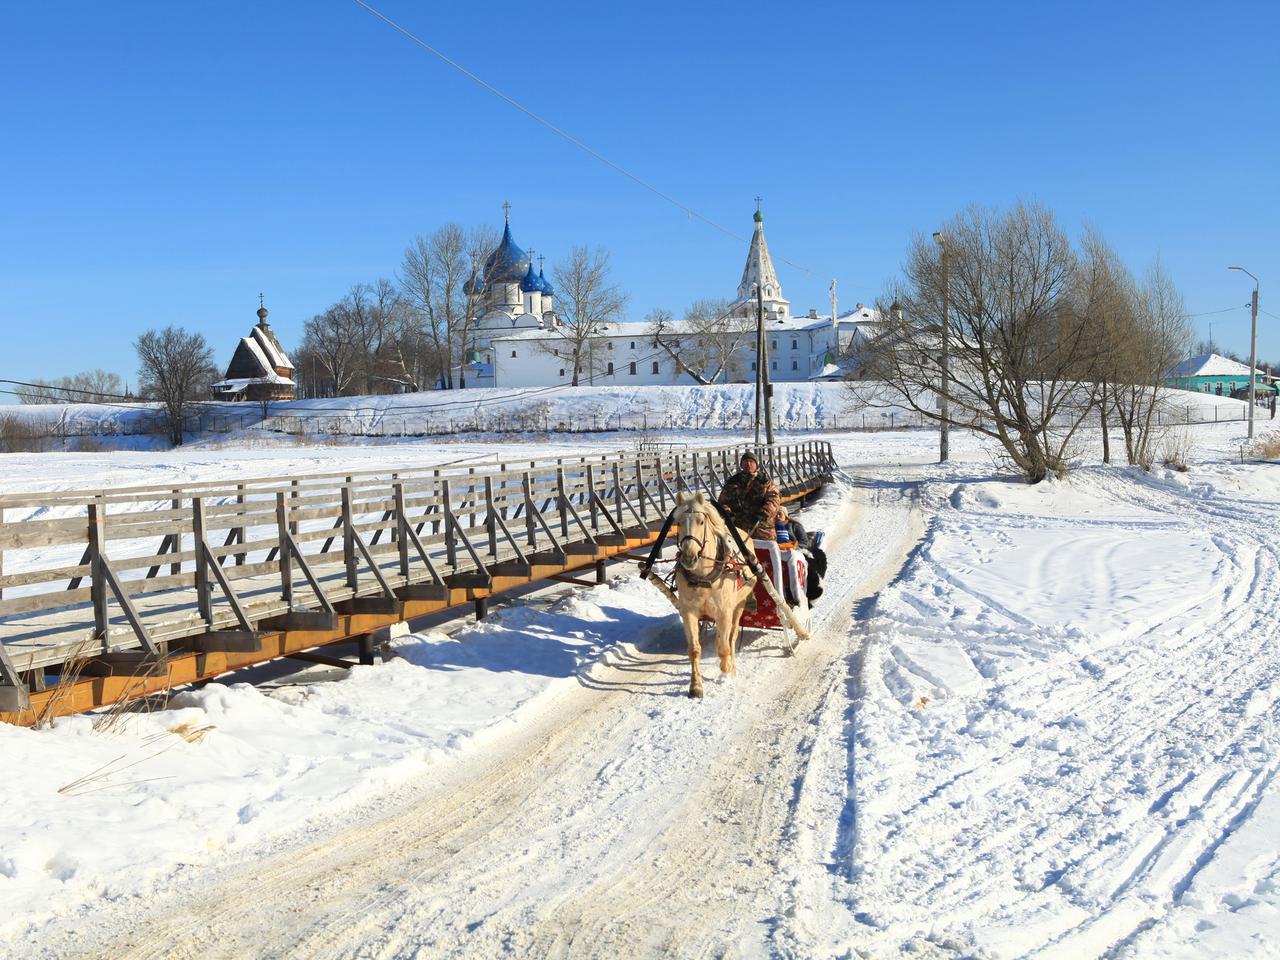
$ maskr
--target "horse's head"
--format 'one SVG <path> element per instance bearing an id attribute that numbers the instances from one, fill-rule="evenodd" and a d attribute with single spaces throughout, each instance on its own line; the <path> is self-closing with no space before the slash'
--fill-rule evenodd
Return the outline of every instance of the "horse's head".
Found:
<path id="1" fill-rule="evenodd" d="M 696 493 L 685 493 L 681 495 L 677 512 L 679 527 L 677 542 L 679 565 L 692 572 L 701 558 L 708 554 L 707 545 L 715 541 L 719 528 L 713 505 L 700 490 Z M 709 557 L 714 560 L 716 550 L 712 549 Z"/>

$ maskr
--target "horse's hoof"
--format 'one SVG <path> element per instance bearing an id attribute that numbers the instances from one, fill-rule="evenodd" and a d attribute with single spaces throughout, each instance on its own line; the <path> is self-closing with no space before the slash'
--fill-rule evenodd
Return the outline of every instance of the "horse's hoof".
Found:
<path id="1" fill-rule="evenodd" d="M 691 698 L 696 698 L 701 699 L 704 695 L 703 688 L 696 688 L 694 689 L 690 689 L 688 696 Z"/>

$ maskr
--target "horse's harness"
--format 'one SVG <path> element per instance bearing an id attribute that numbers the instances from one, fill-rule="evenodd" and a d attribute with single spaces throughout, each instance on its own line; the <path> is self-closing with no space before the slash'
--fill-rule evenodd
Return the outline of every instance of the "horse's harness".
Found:
<path id="1" fill-rule="evenodd" d="M 744 569 L 748 566 L 736 550 L 730 552 L 724 534 L 716 534 L 717 546 L 711 573 L 706 576 L 699 576 L 692 573 L 689 568 L 689 563 L 705 559 L 711 559 L 706 552 L 707 545 L 705 538 L 694 537 L 691 533 L 683 536 L 678 540 L 677 572 L 683 575 L 685 582 L 691 586 L 704 588 L 713 586 L 722 579 L 730 575 L 736 578 L 738 587 L 742 585 Z M 683 548 L 688 541 L 697 544 L 698 551 L 690 559 Z"/>

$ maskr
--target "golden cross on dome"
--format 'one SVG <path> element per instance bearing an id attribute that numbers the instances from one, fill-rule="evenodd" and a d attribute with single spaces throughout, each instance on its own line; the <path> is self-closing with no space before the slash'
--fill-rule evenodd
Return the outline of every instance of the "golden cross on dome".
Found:
<path id="1" fill-rule="evenodd" d="M 511 205 L 508 201 L 504 201 L 503 206 L 505 213 L 505 218 L 507 223 L 509 223 L 510 217 L 510 213 Z"/>

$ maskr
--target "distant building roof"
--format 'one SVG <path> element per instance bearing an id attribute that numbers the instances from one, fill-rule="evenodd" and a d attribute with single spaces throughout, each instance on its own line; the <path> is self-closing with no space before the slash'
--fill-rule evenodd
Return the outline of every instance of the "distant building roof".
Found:
<path id="1" fill-rule="evenodd" d="M 1209 377 L 1249 377 L 1249 365 L 1212 353 L 1190 357 L 1169 370 L 1168 378 Z M 1255 368 L 1255 373 L 1262 372 Z"/>

